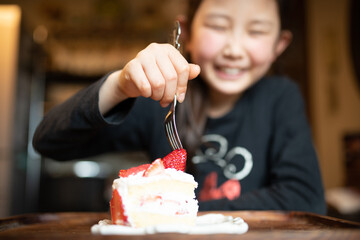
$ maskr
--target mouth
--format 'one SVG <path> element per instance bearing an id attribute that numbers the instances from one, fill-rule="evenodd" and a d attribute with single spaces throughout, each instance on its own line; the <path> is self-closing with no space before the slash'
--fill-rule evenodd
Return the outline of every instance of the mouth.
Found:
<path id="1" fill-rule="evenodd" d="M 215 70 L 218 76 L 224 79 L 231 80 L 237 79 L 243 75 L 247 70 L 246 68 L 234 67 L 215 66 Z"/>

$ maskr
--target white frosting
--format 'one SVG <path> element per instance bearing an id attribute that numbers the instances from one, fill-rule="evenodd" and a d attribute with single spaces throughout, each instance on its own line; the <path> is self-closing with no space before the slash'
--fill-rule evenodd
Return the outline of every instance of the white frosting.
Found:
<path id="1" fill-rule="evenodd" d="M 134 228 L 127 226 L 120 225 L 116 225 L 112 224 L 110 220 L 102 220 L 97 224 L 92 226 L 91 231 L 93 234 L 108 235 L 140 235 L 162 233 L 171 233 L 194 234 L 245 234 L 248 230 L 248 224 L 242 219 L 238 217 L 234 218 L 230 216 L 225 216 L 221 214 L 205 214 L 205 215 L 197 217 L 196 221 L 196 225 L 192 227 L 188 226 L 166 225 L 160 225 L 143 228 Z"/>
<path id="2" fill-rule="evenodd" d="M 186 173 L 181 171 L 177 171 L 176 169 L 168 168 L 164 170 L 164 174 L 155 175 L 148 177 L 143 177 L 143 175 L 144 171 L 138 172 L 137 174 L 131 175 L 127 177 L 122 177 L 114 180 L 113 185 L 113 189 L 117 189 L 121 188 L 125 185 L 135 185 L 149 183 L 156 181 L 164 180 L 169 179 L 173 179 L 194 184 L 196 188 L 197 187 L 197 183 L 192 175 Z"/>

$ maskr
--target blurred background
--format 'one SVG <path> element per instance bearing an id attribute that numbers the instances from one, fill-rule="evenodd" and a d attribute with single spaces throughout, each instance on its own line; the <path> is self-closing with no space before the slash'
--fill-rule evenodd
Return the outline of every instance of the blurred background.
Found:
<path id="1" fill-rule="evenodd" d="M 0 217 L 32 212 L 81 211 L 107 211 L 111 192 L 111 182 L 117 177 L 119 169 L 136 165 L 148 160 L 144 153 L 111 154 L 65 162 L 59 162 L 39 156 L 33 149 L 31 143 L 33 132 L 45 113 L 52 107 L 62 102 L 77 91 L 89 85 L 110 71 L 120 68 L 151 42 L 168 42 L 171 27 L 176 16 L 186 12 L 186 1 L 180 0 L 36 0 L 0 0 L 0 211 Z M 360 38 L 360 0 L 289 0 L 296 11 L 291 11 L 286 17 L 295 37 L 291 46 L 280 58 L 274 69 L 283 72 L 298 82 L 304 96 L 318 154 L 329 207 L 328 215 L 356 221 L 360 221 Z"/>

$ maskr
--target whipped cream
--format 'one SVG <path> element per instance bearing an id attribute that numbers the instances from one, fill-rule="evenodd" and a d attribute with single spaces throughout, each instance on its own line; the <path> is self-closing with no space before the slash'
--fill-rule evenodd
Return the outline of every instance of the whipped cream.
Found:
<path id="1" fill-rule="evenodd" d="M 166 168 L 168 169 L 165 169 L 163 174 L 155 175 L 148 177 L 144 177 L 143 175 L 144 171 L 141 171 L 136 174 L 128 176 L 129 177 L 122 177 L 114 180 L 113 187 L 113 189 L 117 188 L 117 189 L 122 187 L 124 185 L 135 185 L 148 183 L 156 181 L 169 179 L 173 179 L 194 184 L 196 189 L 198 185 L 193 176 L 190 174 L 170 168 Z"/>

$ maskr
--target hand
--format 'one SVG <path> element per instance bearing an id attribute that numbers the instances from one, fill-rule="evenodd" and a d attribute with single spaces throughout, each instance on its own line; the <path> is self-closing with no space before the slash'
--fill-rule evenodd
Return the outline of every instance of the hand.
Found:
<path id="1" fill-rule="evenodd" d="M 137 54 L 138 55 L 125 66 L 120 75 L 119 82 L 119 86 L 122 92 L 129 97 L 136 97 L 140 96 L 149 97 L 154 100 L 159 101 L 162 106 L 166 106 L 173 101 L 175 93 L 178 97 L 179 102 L 183 101 L 185 96 L 188 80 L 196 77 L 200 72 L 199 66 L 193 64 L 189 64 L 183 56 L 174 47 L 169 44 L 157 44 L 153 43 Z"/>
<path id="2" fill-rule="evenodd" d="M 138 53 L 136 57 L 126 64 L 122 71 L 113 72 L 105 82 L 100 91 L 99 102 L 100 110 L 103 114 L 120 102 L 128 98 L 143 96 L 144 97 L 149 97 L 159 102 L 164 107 L 173 101 L 175 93 L 179 102 L 183 102 L 187 88 L 188 81 L 196 77 L 200 72 L 200 66 L 193 64 L 189 64 L 179 51 L 169 44 L 159 44 L 153 43 Z"/>

